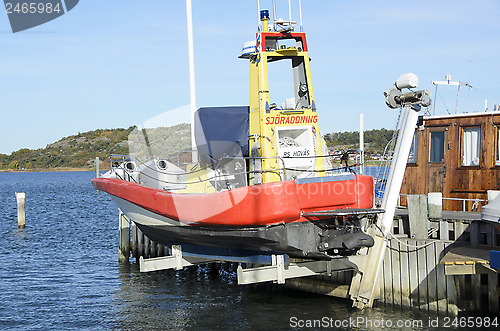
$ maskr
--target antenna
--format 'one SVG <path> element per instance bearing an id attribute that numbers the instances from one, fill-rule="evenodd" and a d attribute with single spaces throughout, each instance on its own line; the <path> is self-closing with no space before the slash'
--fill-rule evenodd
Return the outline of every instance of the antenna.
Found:
<path id="1" fill-rule="evenodd" d="M 287 21 L 277 17 L 277 7 L 276 0 L 272 0 L 273 14 L 272 26 L 274 31 L 278 32 L 289 31 L 293 31 L 295 26 L 296 22 L 292 20 L 292 7 L 291 0 L 288 0 L 288 8 L 289 20 Z M 303 32 L 302 13 L 302 4 L 301 0 L 298 0 L 300 25 L 300 32 Z M 260 16 L 260 0 L 257 0 L 257 7 L 259 24 L 259 27 L 261 23 Z"/>
<path id="2" fill-rule="evenodd" d="M 445 81 L 432 81 L 432 83 L 436 86 L 435 93 L 436 97 L 437 95 L 437 91 L 438 85 L 458 86 L 457 95 L 456 105 L 455 114 L 457 114 L 458 110 L 458 101 L 459 97 L 460 87 L 463 86 L 472 87 L 466 82 L 462 82 L 458 81 L 458 82 L 451 81 L 451 75 L 445 75 Z M 435 109 L 436 103 L 435 101 L 433 108 L 433 115 L 435 115 Z"/>
<path id="3" fill-rule="evenodd" d="M 257 15 L 258 23 L 258 27 L 260 27 L 260 21 L 261 23 L 260 18 L 260 0 L 257 0 Z"/>
<path id="4" fill-rule="evenodd" d="M 294 27 L 296 23 L 295 21 L 292 21 L 292 11 L 291 0 L 288 0 L 288 8 L 289 20 L 286 20 L 282 18 L 277 18 L 276 9 L 276 0 L 273 0 L 273 21 L 272 28 L 273 26 L 273 31 L 278 32 L 287 32 L 294 31 Z"/>
<path id="5" fill-rule="evenodd" d="M 302 15 L 302 11 L 301 0 L 299 0 L 299 14 L 300 28 L 300 32 L 303 32 Z"/>
<path id="6" fill-rule="evenodd" d="M 289 8 L 289 19 L 290 25 L 292 25 L 292 21 L 291 6 L 291 0 L 288 0 Z"/>
<path id="7" fill-rule="evenodd" d="M 276 4 L 275 0 L 273 0 L 273 21 L 276 21 L 277 20 L 276 15 Z"/>

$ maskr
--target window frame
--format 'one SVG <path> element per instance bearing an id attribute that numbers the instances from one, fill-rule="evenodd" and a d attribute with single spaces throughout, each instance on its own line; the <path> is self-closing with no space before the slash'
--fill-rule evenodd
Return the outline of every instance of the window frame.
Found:
<path id="1" fill-rule="evenodd" d="M 428 162 L 431 163 L 435 164 L 444 163 L 446 144 L 446 131 L 447 130 L 443 129 L 442 130 L 438 130 L 432 131 L 429 132 L 429 149 Z M 433 156 L 432 150 L 433 146 L 432 139 L 432 135 L 437 133 L 441 133 L 443 134 L 443 138 L 442 143 L 443 141 L 442 154 L 442 159 L 439 161 L 435 161 L 431 160 L 432 154 Z"/>
<path id="2" fill-rule="evenodd" d="M 461 160 L 459 157 L 459 167 L 471 168 L 472 167 L 480 167 L 484 161 L 482 157 L 481 158 L 482 141 L 482 137 L 483 129 L 481 125 L 468 125 L 464 126 L 460 126 L 460 154 Z M 477 154 L 476 156 L 479 160 L 478 164 L 467 164 L 469 165 L 464 164 L 465 141 L 465 133 L 467 129 L 476 129 L 478 128 L 479 130 L 479 136 L 478 134 L 479 142 L 479 147 L 477 150 Z"/>
<path id="3" fill-rule="evenodd" d="M 418 144 L 417 146 L 418 138 L 418 130 L 415 130 L 412 140 L 412 144 L 410 148 L 410 154 L 409 152 L 407 163 L 410 165 L 414 165 L 418 163 L 417 161 L 418 153 Z M 413 150 L 413 157 L 411 160 L 410 157 Z"/>
<path id="4" fill-rule="evenodd" d="M 494 125 L 495 131 L 496 129 L 495 146 L 494 144 L 495 152 L 495 160 L 494 167 L 500 167 L 500 124 L 496 125 Z"/>

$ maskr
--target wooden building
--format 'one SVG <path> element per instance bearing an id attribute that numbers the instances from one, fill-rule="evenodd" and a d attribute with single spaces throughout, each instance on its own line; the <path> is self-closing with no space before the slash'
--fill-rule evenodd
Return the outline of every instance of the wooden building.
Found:
<path id="1" fill-rule="evenodd" d="M 423 116 L 419 122 L 419 126 L 416 131 L 401 190 L 401 194 L 426 194 L 430 192 L 443 192 L 443 210 L 453 210 L 480 211 L 480 207 L 487 203 L 483 201 L 462 201 L 449 199 L 474 199 L 487 200 L 487 190 L 500 190 L 500 110 L 491 112 L 469 113 L 439 116 Z M 406 204 L 404 197 L 400 203 Z"/>

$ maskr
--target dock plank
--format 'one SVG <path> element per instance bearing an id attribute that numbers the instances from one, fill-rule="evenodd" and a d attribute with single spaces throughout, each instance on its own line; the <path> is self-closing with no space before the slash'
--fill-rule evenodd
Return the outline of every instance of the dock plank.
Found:
<path id="1" fill-rule="evenodd" d="M 401 283 L 401 275 L 400 252 L 400 244 L 394 238 L 391 242 L 391 256 L 392 274 L 393 280 L 392 284 L 393 288 L 393 303 L 400 306 L 402 304 Z"/>
<path id="2" fill-rule="evenodd" d="M 481 284 L 481 275 L 477 274 L 473 274 L 475 275 L 471 275 L 471 284 L 472 294 L 474 303 L 474 309 L 476 310 L 480 310 L 481 306 L 481 291 L 482 293 Z"/>
<path id="3" fill-rule="evenodd" d="M 427 288 L 428 290 L 427 281 L 427 274 L 428 276 L 427 267 L 426 252 L 425 248 L 418 248 L 417 251 L 418 280 L 418 305 L 420 310 L 429 310 L 428 299 L 428 295 Z M 416 240 L 416 245 L 420 246 L 426 244 L 426 241 L 422 240 Z"/>
<path id="4" fill-rule="evenodd" d="M 417 250 L 413 247 L 409 247 L 409 252 L 408 256 L 410 269 L 409 270 L 409 276 L 410 304 L 412 308 L 418 306 L 418 273 L 417 254 Z M 408 239 L 405 241 L 409 244 L 414 246 L 416 241 L 413 239 Z"/>
<path id="5" fill-rule="evenodd" d="M 498 274 L 495 274 L 492 273 L 488 274 L 488 287 L 489 293 L 488 297 L 489 307 L 489 311 L 498 313 L 500 309 L 499 306 L 499 291 L 498 287 L 499 283 L 498 278 Z"/>
<path id="6" fill-rule="evenodd" d="M 428 303 L 430 311 L 438 311 L 437 302 L 437 272 L 436 268 L 437 262 L 436 264 L 435 242 L 434 243 L 426 247 L 426 261 L 427 273 L 428 295 Z"/>
<path id="7" fill-rule="evenodd" d="M 384 269 L 384 300 L 386 304 L 393 304 L 393 295 L 392 276 L 391 253 L 391 241 L 387 241 L 387 243 L 388 247 L 386 248 L 385 255 L 383 263 Z"/>
<path id="8" fill-rule="evenodd" d="M 410 276 L 409 253 L 409 247 L 406 245 L 400 243 L 400 259 L 401 281 L 401 285 L 402 305 L 407 307 L 411 307 L 410 298 Z M 407 239 L 403 239 L 402 242 L 407 244 Z"/>
<path id="9" fill-rule="evenodd" d="M 466 264 L 485 263 L 489 263 L 489 250 L 492 248 L 461 246 L 451 247 L 447 254 L 441 259 L 440 264 L 455 264 L 462 265 Z"/>
<path id="10" fill-rule="evenodd" d="M 438 311 L 446 313 L 448 304 L 447 289 L 447 277 L 443 276 L 445 272 L 444 268 L 444 264 L 439 264 L 440 260 L 444 257 L 445 253 L 444 251 L 447 245 L 446 243 L 438 240 L 435 244 L 435 261 L 434 261 L 437 278 L 436 286 L 437 294 L 437 299 Z"/>

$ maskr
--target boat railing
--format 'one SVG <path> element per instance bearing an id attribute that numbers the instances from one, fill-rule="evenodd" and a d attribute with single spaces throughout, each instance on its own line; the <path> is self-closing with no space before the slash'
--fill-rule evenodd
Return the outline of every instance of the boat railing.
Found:
<path id="1" fill-rule="evenodd" d="M 462 201 L 462 211 L 467 211 L 467 202 L 473 202 L 472 206 L 471 207 L 471 211 L 480 211 L 480 202 L 486 202 L 488 201 L 484 199 L 480 199 L 460 198 L 443 198 L 445 197 L 441 198 L 444 200 L 461 201 Z"/>
<path id="2" fill-rule="evenodd" d="M 123 180 L 137 182 L 137 179 L 133 176 L 131 172 L 135 170 L 137 163 L 134 156 L 117 154 L 111 154 L 110 157 L 110 162 L 111 170 L 114 174 L 114 175 Z"/>
<path id="3" fill-rule="evenodd" d="M 316 156 L 274 156 L 266 157 L 244 156 L 224 157 L 211 164 L 202 164 L 191 162 L 185 162 L 178 156 L 159 158 L 154 156 L 143 161 L 134 156 L 113 154 L 110 158 L 111 169 L 118 178 L 139 183 L 147 181 L 156 181 L 161 188 L 168 190 L 173 185 L 190 185 L 211 182 L 217 191 L 239 187 L 248 185 L 247 180 L 253 180 L 256 174 L 272 173 L 278 176 L 280 181 L 302 177 L 311 177 L 318 173 L 326 175 L 334 173 L 348 172 L 355 173 L 355 167 L 360 165 L 356 163 L 350 165 L 346 162 L 338 167 L 333 166 L 336 157 L 342 157 L 344 161 L 348 160 L 347 154 L 354 152 L 347 151 L 340 154 L 332 154 Z M 287 166 L 287 160 L 294 159 L 320 159 L 329 158 L 331 167 L 305 169 L 298 167 Z M 257 169 L 253 167 L 249 170 L 249 164 L 254 161 L 273 160 L 277 160 L 279 167 L 273 168 Z M 166 160 L 177 166 L 178 171 L 173 172 L 167 167 L 161 170 L 158 166 L 160 160 Z"/>
<path id="4" fill-rule="evenodd" d="M 287 178 L 286 171 L 293 171 L 305 173 L 318 173 L 341 172 L 347 172 L 356 173 L 356 168 L 361 166 L 361 164 L 357 162 L 359 156 L 356 156 L 356 163 L 349 165 L 348 162 L 349 155 L 359 152 L 358 150 L 348 150 L 341 153 L 334 154 L 306 156 L 283 156 L 261 157 L 256 157 L 252 156 L 246 157 L 241 156 L 233 157 L 225 157 L 220 160 L 240 159 L 243 160 L 251 160 L 277 159 L 281 162 L 281 167 L 268 170 L 255 170 L 245 172 L 248 174 L 270 172 L 282 172 L 282 180 Z M 290 167 L 286 165 L 286 160 L 293 159 L 324 159 L 326 158 L 330 159 L 330 164 L 332 164 L 336 161 L 335 158 L 340 158 L 340 167 L 324 167 L 324 169 L 307 169 Z M 346 163 L 343 166 L 342 163 Z"/>
<path id="5" fill-rule="evenodd" d="M 155 173 L 163 175 L 168 175 L 177 176 L 180 172 L 173 172 L 160 169 L 151 165 L 158 163 L 150 161 L 171 160 L 177 158 L 177 156 L 160 158 L 154 157 L 149 158 L 143 161 L 134 156 L 113 154 L 110 158 L 111 165 L 111 169 L 118 178 L 129 181 L 140 182 L 136 173 L 140 171 L 141 176 L 157 181 L 163 184 L 181 184 L 185 185 L 194 184 L 210 181 L 217 183 L 231 176 L 239 176 L 260 173 L 276 172 L 285 171 L 285 166 L 273 169 L 254 170 L 250 171 L 246 169 L 246 165 L 244 162 L 240 171 L 230 171 L 232 172 L 223 171 L 222 167 L 230 160 L 259 159 L 281 159 L 281 163 L 284 165 L 282 158 L 278 157 L 224 157 L 212 166 L 207 164 L 202 166 L 194 162 L 182 162 L 176 163 L 180 166 L 185 166 L 190 164 L 194 165 L 190 170 L 184 169 L 182 175 L 191 175 L 197 179 L 181 181 L 179 180 L 174 181 L 163 179 L 158 176 L 153 176 L 143 170 L 147 170 L 151 173 Z M 197 176 L 209 171 L 212 170 L 213 174 L 204 178 Z M 284 179 L 280 175 L 280 180 Z"/>

